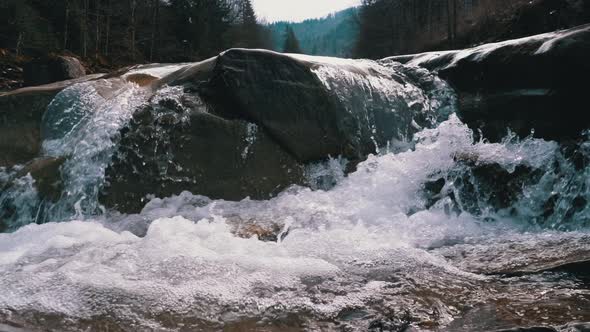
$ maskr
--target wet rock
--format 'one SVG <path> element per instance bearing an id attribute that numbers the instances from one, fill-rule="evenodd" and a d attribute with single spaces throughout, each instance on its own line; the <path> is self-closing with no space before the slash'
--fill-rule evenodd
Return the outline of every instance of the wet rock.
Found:
<path id="1" fill-rule="evenodd" d="M 405 141 L 422 128 L 432 126 L 438 111 L 421 103 L 422 94 L 440 90 L 441 86 L 435 86 L 436 78 L 428 72 L 407 68 L 352 62 L 332 63 L 322 58 L 286 55 L 267 51 L 232 49 L 221 54 L 216 61 L 210 80 L 199 88 L 200 95 L 213 107 L 211 111 L 225 118 L 246 120 L 255 123 L 265 130 L 274 140 L 301 162 L 317 161 L 332 156 L 342 156 L 350 160 L 364 160 L 367 155 L 375 152 L 392 140 Z M 371 85 L 371 79 L 385 80 L 395 92 L 388 95 L 381 89 Z M 407 91 L 412 91 L 416 95 L 406 96 Z M 326 75 L 316 74 L 324 70 Z"/>
<path id="2" fill-rule="evenodd" d="M 382 318 L 374 320 L 369 324 L 368 331 L 373 332 L 412 332 L 417 331 L 412 325 L 412 317 L 409 311 L 398 315 L 391 315 L 390 317 Z"/>
<path id="3" fill-rule="evenodd" d="M 138 212 L 147 201 L 148 194 L 160 197 L 174 195 L 186 190 L 213 198 L 232 200 L 269 198 L 291 185 L 305 183 L 303 168 L 308 163 L 324 161 L 331 157 L 341 156 L 349 160 L 347 171 L 353 171 L 356 164 L 393 140 L 406 141 L 416 132 L 436 124 L 438 108 L 451 105 L 454 97 L 438 96 L 439 91 L 450 91 L 442 81 L 424 69 L 403 68 L 398 64 L 381 65 L 370 61 L 337 60 L 329 61 L 323 58 L 287 55 L 259 50 L 232 49 L 204 62 L 187 66 L 157 81 L 143 75 L 132 78 L 150 85 L 155 94 L 148 106 L 137 110 L 131 123 L 123 131 L 119 150 L 107 172 L 107 178 L 101 200 L 106 206 L 128 212 Z M 325 69 L 324 77 L 317 73 Z"/>
<path id="4" fill-rule="evenodd" d="M 458 243 L 451 246 L 436 248 L 432 250 L 463 270 L 473 273 L 506 277 L 518 277 L 530 275 L 537 275 L 547 272 L 556 272 L 565 273 L 585 282 L 590 281 L 590 245 L 590 236 L 581 234 L 574 236 L 568 236 L 563 233 L 558 236 L 550 237 L 542 241 L 534 242 L 525 240 L 521 241 L 499 243 L 492 248 L 475 248 L 466 244 Z M 562 274 L 561 279 L 565 278 Z"/>
<path id="5" fill-rule="evenodd" d="M 43 207 L 48 203 L 56 203 L 60 198 L 63 190 L 63 186 L 60 169 L 66 158 L 62 158 L 42 157 L 34 160 L 23 166 L 15 167 L 2 174 L 4 179 L 0 179 L 0 232 L 12 230 L 21 225 L 20 222 L 26 219 L 26 223 L 33 222 L 43 222 L 45 217 L 40 214 Z M 27 215 L 23 215 L 20 211 L 26 211 Z"/>
<path id="6" fill-rule="evenodd" d="M 523 327 L 508 329 L 497 330 L 496 332 L 559 332 L 556 329 L 551 327 L 538 326 L 536 327 Z"/>
<path id="7" fill-rule="evenodd" d="M 437 72 L 457 90 L 460 102 L 458 112 L 459 117 L 473 129 L 480 129 L 485 137 L 493 141 L 498 141 L 504 137 L 509 129 L 523 137 L 528 136 L 533 129 L 535 137 L 556 140 L 563 140 L 578 136 L 582 130 L 590 127 L 590 114 L 587 110 L 586 85 L 579 83 L 578 77 L 590 72 L 590 64 L 587 60 L 590 56 L 590 25 L 584 25 L 576 28 L 510 41 L 484 45 L 471 49 L 456 51 L 426 53 L 422 54 L 389 58 L 384 61 L 399 61 L 407 64 L 420 66 Z"/>
<path id="8" fill-rule="evenodd" d="M 511 207 L 522 194 L 522 188 L 527 184 L 532 184 L 538 182 L 543 173 L 541 170 L 537 170 L 525 165 L 519 165 L 511 172 L 497 164 L 484 164 L 473 167 L 470 174 L 460 179 L 457 184 L 466 190 L 461 197 L 463 201 L 468 201 L 468 197 L 472 195 L 476 195 L 486 203 L 481 205 L 491 207 L 495 209 L 505 209 Z M 480 206 L 471 205 L 469 208 L 476 212 Z"/>
<path id="9" fill-rule="evenodd" d="M 124 130 L 119 149 L 106 173 L 106 183 L 102 191 L 100 200 L 105 205 L 123 212 L 139 212 L 147 201 L 146 196 L 166 197 L 189 191 L 216 199 L 239 200 L 249 197 L 253 199 L 265 199 L 277 194 L 292 184 L 302 184 L 304 180 L 302 166 L 254 124 L 241 120 L 226 119 L 210 113 L 197 96 L 188 93 L 176 100 L 168 98 L 155 102 L 137 112 L 127 129 Z"/>
<path id="10" fill-rule="evenodd" d="M 262 125 L 268 132 L 275 139 L 299 160 L 304 161 L 318 160 L 330 155 L 354 155 L 357 148 L 354 142 L 347 134 L 355 129 L 344 127 L 354 123 L 354 119 L 348 114 L 335 96 L 331 95 L 315 74 L 304 64 L 288 56 L 267 52 L 260 52 L 244 50 L 229 50 L 218 57 L 212 80 L 203 88 L 203 97 L 214 105 L 213 111 L 227 118 L 250 119 L 254 122 Z"/>
<path id="11" fill-rule="evenodd" d="M 444 178 L 440 178 L 436 180 L 428 181 L 424 184 L 424 190 L 425 196 L 428 200 L 427 204 L 427 208 L 429 208 L 435 204 L 441 197 L 442 190 L 446 184 L 446 180 Z"/>
<path id="12" fill-rule="evenodd" d="M 511 214 L 510 208 L 522 197 L 524 187 L 538 182 L 543 174 L 543 171 L 523 164 L 517 165 L 512 169 L 507 169 L 498 163 L 479 161 L 477 154 L 463 153 L 453 156 L 458 165 L 448 174 L 444 177 L 434 174 L 431 179 L 423 184 L 423 196 L 427 209 L 439 203 L 444 205 L 446 211 L 450 213 L 468 212 L 476 216 L 488 216 L 499 212 Z M 548 216 L 552 214 L 551 202 L 547 202 L 545 210 Z"/>
<path id="13" fill-rule="evenodd" d="M 38 156 L 41 146 L 41 137 L 40 133 L 41 121 L 47 107 L 58 93 L 69 85 L 87 80 L 96 79 L 102 75 L 91 75 L 75 80 L 65 81 L 48 85 L 30 88 L 25 88 L 6 93 L 0 94 L 0 167 L 8 167 L 17 164 L 23 164 Z"/>
<path id="14" fill-rule="evenodd" d="M 259 240 L 267 242 L 277 242 L 279 239 L 279 235 L 281 235 L 281 240 L 288 234 L 281 234 L 283 230 L 284 226 L 274 223 L 258 223 L 254 220 L 241 221 L 239 217 L 236 218 L 228 217 L 228 223 L 232 225 L 232 233 L 241 238 L 248 238 L 257 237 Z"/>
<path id="15" fill-rule="evenodd" d="M 569 332 L 590 332 L 590 323 L 572 323 L 563 327 L 562 331 Z"/>
<path id="16" fill-rule="evenodd" d="M 125 77 L 126 81 L 135 83 L 136 84 L 142 87 L 147 86 L 152 83 L 156 81 L 158 78 L 154 76 L 147 74 L 142 73 L 139 73 L 135 74 L 131 74 Z"/>
<path id="17" fill-rule="evenodd" d="M 37 156 L 41 146 L 40 131 L 40 125 L 42 116 L 47 106 L 58 92 L 54 90 L 48 91 L 34 91 L 5 95 L 0 95 L 0 166 L 9 166 L 26 162 L 31 159 Z"/>
<path id="18" fill-rule="evenodd" d="M 15 174 L 19 178 L 30 174 L 35 181 L 35 186 L 42 199 L 43 199 L 55 202 L 60 198 L 63 187 L 61 180 L 61 176 L 60 169 L 66 159 L 64 158 L 44 157 L 32 161 L 26 165 Z"/>
<path id="19" fill-rule="evenodd" d="M 34 86 L 79 78 L 86 75 L 86 70 L 79 60 L 73 57 L 65 56 L 49 56 L 47 57 L 39 58 L 27 63 L 24 67 L 24 82 L 25 86 Z"/>

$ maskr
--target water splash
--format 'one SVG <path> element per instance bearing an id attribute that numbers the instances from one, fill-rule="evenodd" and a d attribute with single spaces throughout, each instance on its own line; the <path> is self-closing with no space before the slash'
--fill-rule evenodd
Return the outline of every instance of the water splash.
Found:
<path id="1" fill-rule="evenodd" d="M 247 128 L 247 133 L 245 139 L 247 143 L 247 145 L 244 149 L 242 153 L 242 159 L 246 159 L 247 158 L 251 148 L 256 141 L 256 137 L 258 132 L 258 128 L 256 124 L 250 123 L 248 123 Z"/>
<path id="2" fill-rule="evenodd" d="M 130 120 L 135 109 L 146 101 L 147 93 L 135 85 L 115 80 L 102 80 L 100 81 L 76 85 L 66 89 L 57 96 L 48 107 L 43 120 L 43 153 L 48 156 L 68 158 L 62 170 L 62 175 L 66 191 L 60 202 L 59 212 L 54 209 L 53 216 L 59 220 L 72 215 L 71 206 L 75 207 L 76 211 L 74 215 L 78 218 L 99 213 L 98 192 L 104 180 L 104 173 L 112 155 L 122 127 Z"/>
<path id="3" fill-rule="evenodd" d="M 41 158 L 54 157 L 66 157 L 66 162 L 60 167 L 64 190 L 59 200 L 55 203 L 38 196 L 35 190 L 28 191 L 17 179 L 11 186 L 0 194 L 1 206 L 13 205 L 14 213 L 2 217 L 3 221 L 12 231 L 27 223 L 80 219 L 103 213 L 98 202 L 98 191 L 104 180 L 104 173 L 112 155 L 122 128 L 130 119 L 135 109 L 147 99 L 149 92 L 121 79 L 91 81 L 73 85 L 58 93 L 45 112 L 41 126 L 41 133 L 43 142 Z"/>
<path id="4" fill-rule="evenodd" d="M 40 319 L 51 330 L 97 329 L 102 324 L 157 330 L 210 329 L 279 323 L 308 329 L 332 328 L 365 329 L 375 322 L 386 325 L 400 319 L 400 313 L 411 312 L 411 323 L 429 330 L 452 325 L 456 318 L 471 314 L 477 322 L 490 317 L 485 308 L 500 308 L 503 316 L 484 328 L 494 329 L 519 324 L 522 315 L 552 324 L 590 319 L 588 286 L 575 275 L 552 270 L 563 263 L 590 259 L 589 222 L 590 141 L 587 137 L 570 149 L 556 143 L 530 138 L 519 140 L 510 135 L 502 143 L 474 142 L 472 131 L 454 115 L 445 114 L 455 98 L 442 88 L 427 96 L 414 86 L 390 90 L 378 79 L 366 82 L 358 72 L 344 78 L 325 68 L 315 72 L 341 99 L 355 104 L 363 96 L 380 90 L 359 107 L 373 108 L 377 100 L 390 98 L 415 99 L 417 107 L 425 112 L 428 126 L 411 119 L 414 137 L 402 142 L 387 142 L 389 147 L 358 165 L 356 171 L 345 177 L 347 161 L 338 157 L 306 167 L 311 188 L 292 187 L 271 200 L 231 202 L 184 193 L 173 197 L 152 199 L 138 215 L 122 215 L 114 211 L 101 211 L 95 199 L 120 131 L 136 108 L 148 99 L 143 89 L 117 80 L 80 84 L 64 90 L 52 103 L 44 119 L 44 155 L 70 157 L 61 170 L 67 194 L 53 208 L 51 221 L 82 219 L 40 225 L 15 222 L 16 232 L 0 235 L 0 321 L 21 320 L 34 327 Z M 25 211 L 23 222 L 38 221 L 39 209 L 47 209 L 33 187 L 34 179 L 28 176 L 19 179 L 15 190 L 2 192 L 0 202 Z M 154 103 L 183 97 L 183 87 L 163 87 L 150 101 Z M 6 182 L 14 176 L 7 170 L 0 170 L 0 182 Z M 442 110 L 442 118 L 431 117 L 433 110 Z M 359 91 L 342 85 L 348 79 Z M 368 129 L 377 122 L 367 119 Z M 387 68 L 381 75 L 393 75 Z"/>

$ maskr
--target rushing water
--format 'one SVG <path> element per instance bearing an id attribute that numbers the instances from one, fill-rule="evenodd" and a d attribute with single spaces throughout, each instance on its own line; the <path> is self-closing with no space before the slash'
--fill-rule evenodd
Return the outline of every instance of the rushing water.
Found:
<path id="1" fill-rule="evenodd" d="M 114 211 L 102 211 L 95 198 L 120 128 L 130 118 L 132 110 L 148 99 L 144 91 L 128 83 L 101 82 L 102 86 L 84 83 L 64 90 L 50 106 L 46 115 L 44 153 L 49 156 L 70 156 L 62 170 L 66 193 L 50 213 L 52 223 L 17 225 L 12 233 L 0 234 L 0 322 L 52 330 L 182 330 L 312 330 L 402 330 L 407 324 L 423 330 L 482 331 L 508 327 L 590 321 L 590 293 L 588 275 L 554 267 L 590 259 L 589 209 L 586 203 L 590 198 L 590 168 L 576 163 L 557 143 L 531 138 L 520 140 L 510 136 L 502 143 L 474 142 L 472 132 L 453 114 L 433 129 L 420 130 L 404 149 L 383 150 L 359 165 L 356 172 L 344 176 L 345 160 L 335 159 L 306 167 L 314 188 L 292 187 L 271 200 L 231 202 L 211 199 L 186 192 L 174 197 L 153 199 L 138 215 L 122 215 Z M 503 180 L 493 183 L 494 172 L 482 178 L 475 169 L 489 164 L 508 176 L 524 169 L 526 181 L 520 182 L 522 192 L 506 207 L 493 203 Z M 26 177 L 9 193 L 13 203 L 28 211 L 37 211 L 30 177 Z M 590 141 L 576 148 L 581 158 L 590 158 Z M 68 110 L 66 117 L 54 115 L 57 108 Z M 440 190 L 428 190 L 436 182 Z"/>

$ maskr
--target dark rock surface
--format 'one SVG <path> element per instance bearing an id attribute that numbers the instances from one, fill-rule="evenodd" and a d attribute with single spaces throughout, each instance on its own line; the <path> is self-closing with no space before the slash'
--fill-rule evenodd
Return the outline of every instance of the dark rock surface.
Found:
<path id="1" fill-rule="evenodd" d="M 289 56 L 268 52 L 260 52 L 236 49 L 227 51 L 219 57 L 211 80 L 204 87 L 204 98 L 214 105 L 213 110 L 223 116 L 230 118 L 248 119 L 263 126 L 267 132 L 299 160 L 306 161 L 322 159 L 329 155 L 354 155 L 357 147 L 354 141 L 350 139 L 349 133 L 353 130 L 354 120 L 345 110 L 336 97 L 330 94 L 318 78 L 307 66 Z"/>
<path id="2" fill-rule="evenodd" d="M 41 147 L 40 130 L 41 119 L 47 106 L 55 96 L 57 92 L 53 90 L 49 91 L 24 93 L 0 96 L 0 166 L 10 166 L 17 164 L 26 162 L 37 156 Z"/>
<path id="3" fill-rule="evenodd" d="M 254 199 L 264 199 L 276 194 L 293 184 L 303 184 L 303 167 L 298 162 L 255 125 L 242 120 L 225 119 L 209 113 L 198 97 L 188 93 L 177 99 L 166 98 L 137 112 L 123 135 L 119 150 L 107 172 L 107 182 L 102 192 L 101 200 L 106 206 L 113 207 L 123 212 L 137 212 L 146 204 L 146 195 L 152 194 L 158 197 L 165 197 L 180 193 L 185 190 L 215 198 L 239 200 L 249 196 Z"/>
<path id="4" fill-rule="evenodd" d="M 573 323 L 562 326 L 556 327 L 541 326 L 529 327 L 519 327 L 515 328 L 507 329 L 496 330 L 495 332 L 590 332 L 590 324 L 586 323 Z"/>
<path id="5" fill-rule="evenodd" d="M 533 129 L 536 137 L 561 140 L 578 136 L 580 132 L 590 126 L 590 112 L 587 101 L 588 85 L 581 82 L 590 70 L 590 24 L 571 29 L 510 41 L 484 45 L 472 49 L 443 52 L 436 52 L 387 58 L 382 61 L 397 61 L 426 68 L 437 72 L 457 90 L 459 97 L 459 107 L 458 114 L 462 120 L 475 129 L 481 129 L 486 138 L 497 141 L 505 136 L 509 128 L 522 137 L 529 135 Z"/>
<path id="6" fill-rule="evenodd" d="M 73 79 L 79 78 L 86 75 L 86 70 L 79 60 L 73 57 L 65 56 L 46 56 L 48 57 L 38 58 L 31 61 L 25 65 L 23 73 L 25 86 L 35 86 Z"/>
<path id="7" fill-rule="evenodd" d="M 41 198 L 50 201 L 55 202 L 60 198 L 63 187 L 60 176 L 60 169 L 65 161 L 65 158 L 43 157 L 31 161 L 16 173 L 16 177 L 19 178 L 30 174 L 35 182 L 35 186 Z"/>
<path id="8" fill-rule="evenodd" d="M 424 183 L 424 192 L 427 208 L 431 207 L 440 201 L 449 198 L 453 205 L 452 211 L 458 213 L 462 211 L 478 216 L 494 213 L 509 208 L 523 196 L 523 187 L 537 183 L 543 174 L 542 170 L 533 168 L 527 165 L 517 165 L 513 170 L 509 170 L 496 163 L 490 162 L 477 162 L 477 156 L 469 154 L 460 154 L 453 157 L 459 166 L 448 174 L 446 178 L 440 178 L 434 177 L 431 181 Z"/>
<path id="9" fill-rule="evenodd" d="M 240 200 L 248 196 L 254 199 L 270 198 L 292 184 L 304 184 L 303 168 L 307 163 L 324 160 L 332 156 L 341 156 L 350 159 L 352 167 L 393 140 L 407 140 L 421 128 L 436 125 L 438 110 L 430 104 L 441 81 L 427 71 L 390 66 L 386 67 L 373 62 L 358 63 L 351 60 L 340 60 L 336 63 L 317 57 L 293 56 L 258 50 L 232 49 L 204 62 L 188 66 L 158 81 L 149 82 L 155 94 L 148 106 L 137 111 L 131 124 L 123 131 L 119 151 L 107 171 L 107 182 L 102 192 L 101 202 L 109 207 L 128 212 L 139 212 L 147 200 L 146 196 L 166 197 L 186 190 L 213 198 Z M 384 91 L 383 87 L 370 85 L 373 78 L 387 83 L 392 91 Z M 316 72 L 319 68 L 329 71 L 328 84 Z M 450 97 L 437 105 L 447 106 L 454 100 Z"/>
<path id="10" fill-rule="evenodd" d="M 11 221 L 22 217 L 22 211 L 26 210 L 31 215 L 27 216 L 32 220 L 38 222 L 43 223 L 44 217 L 41 212 L 46 203 L 56 203 L 61 197 L 63 189 L 63 184 L 61 176 L 61 168 L 66 158 L 41 157 L 33 160 L 24 165 L 4 170 L 2 179 L 0 177 L 0 232 L 11 230 L 14 226 Z M 23 210 L 23 206 L 27 206 L 32 208 Z"/>
<path id="11" fill-rule="evenodd" d="M 220 105 L 226 112 L 256 119 L 281 143 L 302 161 L 322 159 L 327 155 L 341 155 L 349 159 L 364 159 L 367 154 L 376 152 L 378 147 L 383 147 L 392 140 L 408 140 L 422 128 L 434 126 L 440 110 L 455 102 L 451 97 L 445 98 L 435 94 L 446 87 L 436 83 L 443 83 L 428 71 L 390 64 L 382 65 L 374 62 L 295 55 L 286 55 L 270 52 L 242 50 L 230 50 L 220 57 L 210 85 L 215 85 L 221 77 L 227 86 L 215 90 L 219 93 L 228 90 L 235 91 L 236 104 L 232 105 Z M 435 98 L 441 105 L 433 106 Z M 260 85 L 264 85 L 261 91 L 256 91 Z M 297 125 L 309 129 L 296 129 Z"/>
<path id="12" fill-rule="evenodd" d="M 25 88 L 6 93 L 0 94 L 0 167 L 7 167 L 12 165 L 25 163 L 38 156 L 41 146 L 40 128 L 43 115 L 47 107 L 58 93 L 66 87 L 76 83 L 97 78 L 102 75 L 90 75 L 80 79 L 67 81 L 31 88 Z"/>
<path id="13" fill-rule="evenodd" d="M 429 93 L 434 90 L 435 77 L 426 73 L 406 68 L 356 62 L 340 59 L 334 62 L 318 57 L 285 55 L 268 51 L 233 49 L 221 54 L 217 59 L 209 81 L 199 87 L 200 94 L 216 114 L 224 117 L 241 119 L 258 124 L 274 139 L 300 162 L 316 161 L 331 156 L 342 156 L 352 160 L 363 160 L 369 154 L 384 146 L 393 139 L 408 140 L 418 130 L 412 123 L 420 127 L 431 127 L 437 111 L 422 103 L 419 95 L 409 96 L 404 94 L 406 89 Z M 384 91 L 383 87 L 374 86 L 371 80 L 386 80 L 393 91 Z M 323 70 L 327 73 L 322 75 L 316 73 Z"/>

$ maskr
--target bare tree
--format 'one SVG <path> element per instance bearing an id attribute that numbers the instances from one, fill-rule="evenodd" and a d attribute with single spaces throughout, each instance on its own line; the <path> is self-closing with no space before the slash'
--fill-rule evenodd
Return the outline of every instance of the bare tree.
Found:
<path id="1" fill-rule="evenodd" d="M 130 46 L 130 50 L 132 59 L 135 60 L 136 54 L 136 17 L 137 1 L 135 0 L 129 0 L 130 18 L 130 22 L 129 26 L 130 34 L 129 38 Z"/>
<path id="2" fill-rule="evenodd" d="M 152 7 L 152 29 L 151 36 L 150 57 L 150 61 L 153 61 L 156 41 L 159 33 L 159 16 L 160 0 L 153 0 Z"/>
<path id="3" fill-rule="evenodd" d="M 80 26 L 81 30 L 81 51 L 83 57 L 87 57 L 88 43 L 88 20 L 89 14 L 88 16 L 89 6 L 89 0 L 83 0 L 83 6 L 81 16 Z"/>
<path id="4" fill-rule="evenodd" d="M 95 12 L 95 57 L 98 58 L 100 51 L 100 12 L 101 4 L 100 0 L 96 0 L 95 7 L 96 5 Z"/>
<path id="5" fill-rule="evenodd" d="M 64 20 L 64 24 L 63 43 L 63 49 L 67 49 L 68 38 L 69 30 L 68 32 L 69 21 L 70 9 L 70 5 L 69 0 L 65 0 L 64 5 L 65 11 Z"/>

